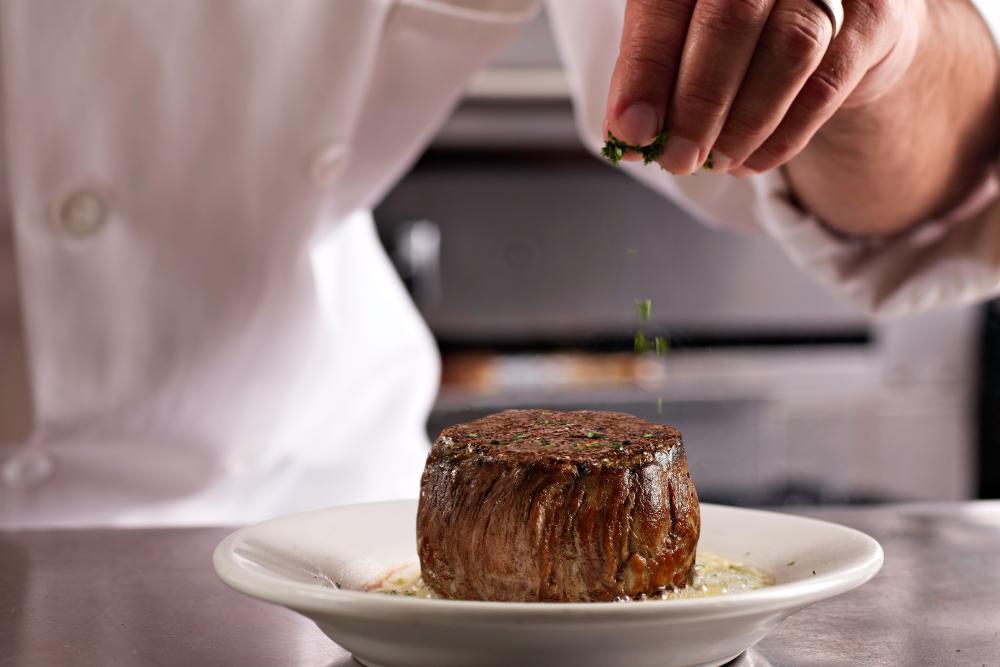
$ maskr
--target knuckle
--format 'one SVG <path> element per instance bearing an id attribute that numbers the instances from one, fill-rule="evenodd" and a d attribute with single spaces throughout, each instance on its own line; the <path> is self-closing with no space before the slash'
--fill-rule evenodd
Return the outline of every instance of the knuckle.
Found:
<path id="1" fill-rule="evenodd" d="M 690 16 L 688 7 L 695 0 L 630 0 L 629 9 L 631 16 L 626 19 L 627 30 L 621 46 L 621 58 L 640 67 L 651 68 L 655 73 L 670 73 L 678 64 L 680 52 L 679 45 L 673 43 L 671 36 L 687 25 Z"/>
<path id="2" fill-rule="evenodd" d="M 667 50 L 657 48 L 650 44 L 636 43 L 623 54 L 630 66 L 635 72 L 641 72 L 641 77 L 651 77 L 665 81 L 672 77 L 676 66 L 676 61 Z"/>
<path id="3" fill-rule="evenodd" d="M 675 101 L 676 109 L 681 115 L 696 119 L 698 123 L 714 124 L 720 121 L 725 116 L 728 106 L 728 102 L 719 92 L 721 88 L 715 85 L 690 82 L 679 88 L 676 94 Z"/>
<path id="4" fill-rule="evenodd" d="M 857 27 L 862 33 L 869 35 L 875 32 L 884 25 L 899 22 L 906 12 L 904 3 L 886 0 L 855 0 L 851 8 L 852 16 Z"/>
<path id="5" fill-rule="evenodd" d="M 728 0 L 727 4 L 729 11 L 735 15 L 748 21 L 755 21 L 766 17 L 769 13 L 771 4 L 770 0 Z"/>
<path id="6" fill-rule="evenodd" d="M 729 36 L 742 34 L 750 27 L 763 21 L 767 17 L 770 5 L 769 0 L 704 0 L 698 5 L 699 13 L 699 21 L 702 28 L 713 33 Z"/>
<path id="7" fill-rule="evenodd" d="M 770 138 L 759 150 L 755 158 L 755 166 L 759 165 L 766 168 L 773 168 L 789 161 L 803 149 L 801 142 L 791 134 L 779 133 Z"/>
<path id="8" fill-rule="evenodd" d="M 642 23 L 657 24 L 670 23 L 678 21 L 686 21 L 694 0 L 679 1 L 675 0 L 630 0 L 629 9 L 637 11 Z"/>
<path id="9" fill-rule="evenodd" d="M 799 103 L 806 112 L 813 114 L 822 114 L 834 110 L 845 96 L 846 90 L 846 82 L 835 68 L 820 70 L 813 74 L 802 88 L 799 95 Z"/>
<path id="10" fill-rule="evenodd" d="M 772 15 L 772 25 L 769 31 L 769 39 L 772 49 L 783 59 L 797 66 L 803 63 L 814 62 L 824 53 L 832 37 L 832 25 L 828 18 L 820 12 L 812 12 L 796 8 L 782 8 L 778 7 Z"/>
<path id="11" fill-rule="evenodd" d="M 766 132 L 770 125 L 769 118 L 759 111 L 745 109 L 730 114 L 720 140 L 730 144 L 740 144 L 756 139 Z"/>

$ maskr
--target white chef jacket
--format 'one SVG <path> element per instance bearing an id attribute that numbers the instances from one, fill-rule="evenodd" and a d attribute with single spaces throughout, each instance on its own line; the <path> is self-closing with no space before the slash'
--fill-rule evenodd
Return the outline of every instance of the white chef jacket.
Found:
<path id="1" fill-rule="evenodd" d="M 142 0 L 4 0 L 0 5 L 0 429 L 0 526 L 242 523 L 290 511 L 348 502 L 415 495 L 427 445 L 423 427 L 436 388 L 438 365 L 432 340 L 377 242 L 369 210 L 411 163 L 452 108 L 470 74 L 487 62 L 537 9 L 537 0 Z M 941 256 L 902 273 L 913 251 L 903 243 L 853 258 L 854 245 L 835 239 L 788 203 L 778 177 L 739 181 L 723 175 L 680 179 L 630 164 L 624 168 L 709 220 L 760 227 L 774 236 L 802 266 L 870 308 L 905 310 L 994 293 L 1000 283 L 1000 261 L 958 243 L 922 251 Z M 596 150 L 624 0 L 549 0 L 550 15 L 563 51 L 585 143 Z M 993 235 L 982 217 L 941 233 Z M 961 284 L 960 294 L 934 286 Z M 976 213 L 1000 218 L 992 206 Z"/>

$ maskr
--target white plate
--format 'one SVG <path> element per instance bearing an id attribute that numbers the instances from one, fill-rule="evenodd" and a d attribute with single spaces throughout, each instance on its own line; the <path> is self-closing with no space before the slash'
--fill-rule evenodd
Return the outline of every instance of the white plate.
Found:
<path id="1" fill-rule="evenodd" d="M 774 574 L 776 585 L 763 589 L 719 597 L 630 603 L 514 603 L 436 600 L 356 591 L 393 568 L 415 562 L 415 500 L 339 507 L 284 517 L 239 530 L 222 541 L 214 552 L 214 569 L 228 585 L 251 596 L 286 606 L 312 619 L 330 637 L 369 667 L 503 667 L 536 665 L 689 667 L 722 665 L 763 638 L 787 616 L 808 605 L 855 588 L 876 575 L 883 561 L 883 550 L 874 539 L 856 530 L 822 521 L 776 513 L 703 504 L 700 549 L 744 562 Z"/>

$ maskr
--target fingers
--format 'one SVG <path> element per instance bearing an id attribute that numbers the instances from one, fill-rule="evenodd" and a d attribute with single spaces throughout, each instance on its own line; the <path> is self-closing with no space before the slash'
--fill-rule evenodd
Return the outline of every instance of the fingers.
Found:
<path id="1" fill-rule="evenodd" d="M 831 45 L 834 25 L 817 0 L 628 0 L 619 56 L 612 79 L 607 112 L 607 129 L 628 145 L 648 145 L 667 126 L 670 137 L 658 162 L 673 173 L 693 173 L 712 153 L 715 170 L 743 175 L 769 170 L 787 163 L 805 148 L 817 131 L 846 103 L 863 104 L 882 93 L 886 81 L 896 81 L 908 67 L 916 47 L 915 28 L 907 41 L 906 26 L 917 22 L 907 15 L 914 0 L 850 0 L 842 33 Z"/>
<path id="2" fill-rule="evenodd" d="M 722 171 L 741 164 L 755 152 L 773 134 L 824 57 L 833 36 L 832 22 L 814 0 L 779 0 L 771 13 L 746 76 L 714 147 L 713 154 L 716 169 Z"/>
<path id="3" fill-rule="evenodd" d="M 742 83 L 775 0 L 700 0 L 694 9 L 687 34 L 674 92 L 671 97 L 668 118 L 669 138 L 659 163 L 674 174 L 691 174 L 703 164 L 723 127 Z"/>
<path id="4" fill-rule="evenodd" d="M 688 27 L 696 0 L 628 0 L 619 55 L 612 77 L 607 108 L 607 129 L 624 142 L 635 145 L 648 145 L 663 128 L 668 101 L 673 90 Z"/>
<path id="5" fill-rule="evenodd" d="M 845 49 L 838 49 L 825 58 L 819 69 L 809 79 L 777 129 L 742 165 L 741 175 L 764 172 L 785 164 L 801 152 L 824 123 L 829 120 L 864 74 L 863 70 L 855 65 Z"/>
<path id="6" fill-rule="evenodd" d="M 858 2 L 853 5 L 841 35 L 833 43 L 815 72 L 808 78 L 778 127 L 767 139 L 742 165 L 741 175 L 764 172 L 786 164 L 802 151 L 818 131 L 840 109 L 870 71 L 885 60 L 899 42 L 901 28 L 906 22 L 898 15 L 900 3 L 872 2 Z M 867 11 L 859 10 L 863 5 Z M 912 51 L 907 55 L 912 59 Z"/>

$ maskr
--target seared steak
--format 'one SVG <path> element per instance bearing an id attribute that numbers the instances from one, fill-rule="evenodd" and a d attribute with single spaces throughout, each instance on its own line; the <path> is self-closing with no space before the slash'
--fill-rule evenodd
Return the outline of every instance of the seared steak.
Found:
<path id="1" fill-rule="evenodd" d="M 504 601 L 608 601 L 687 585 L 691 580 L 700 528 L 699 505 L 678 430 L 621 413 L 588 411 L 566 412 L 516 409 L 445 429 L 435 441 L 423 474 L 417 521 L 418 550 L 424 582 L 444 598 Z"/>

